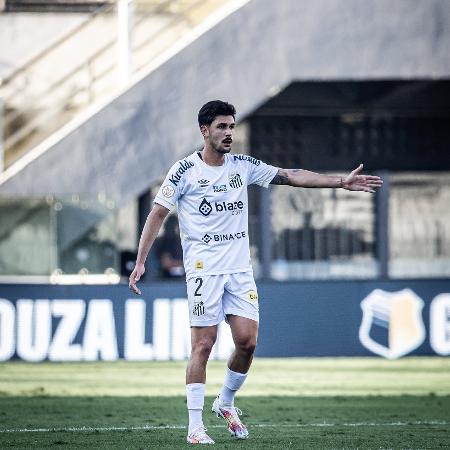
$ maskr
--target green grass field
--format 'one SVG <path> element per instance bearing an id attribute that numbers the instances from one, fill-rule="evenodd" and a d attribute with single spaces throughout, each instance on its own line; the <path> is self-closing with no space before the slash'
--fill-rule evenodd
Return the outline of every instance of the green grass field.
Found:
<path id="1" fill-rule="evenodd" d="M 205 405 L 205 423 L 218 448 L 263 449 L 450 449 L 450 358 L 405 358 L 398 361 L 389 361 L 376 358 L 256 359 L 251 373 L 235 404 L 244 411 L 243 421 L 249 426 L 250 439 L 238 442 L 230 437 L 224 424 L 210 413 L 211 402 L 220 388 L 226 362 L 211 361 L 208 370 L 207 398 Z M 161 449 L 190 448 L 185 442 L 187 416 L 184 393 L 184 362 L 121 363 L 58 363 L 32 364 L 13 362 L 0 365 L 0 448 L 30 449 L 62 448 L 69 449 Z"/>

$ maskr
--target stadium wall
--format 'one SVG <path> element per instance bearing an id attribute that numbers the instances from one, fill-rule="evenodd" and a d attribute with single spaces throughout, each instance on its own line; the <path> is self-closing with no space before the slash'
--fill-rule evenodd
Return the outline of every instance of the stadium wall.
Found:
<path id="1" fill-rule="evenodd" d="M 61 133 L 52 137 L 21 161 L 0 175 L 0 193 L 6 195 L 37 195 L 105 192 L 115 196 L 117 204 L 121 205 L 145 192 L 176 160 L 191 152 L 201 142 L 196 119 L 199 107 L 207 101 L 216 98 L 226 99 L 236 105 L 239 119 L 250 114 L 263 103 L 294 81 L 446 79 L 450 74 L 450 60 L 447 55 L 450 35 L 450 3 L 444 0 L 407 0 L 347 1 L 321 0 L 288 0 L 281 2 L 269 0 L 252 0 L 203 34 L 159 66 L 140 75 L 132 87 L 103 107 L 97 105 L 86 117 L 77 119 Z"/>
<path id="2" fill-rule="evenodd" d="M 450 280 L 397 280 L 393 281 L 350 281 L 310 282 L 260 282 L 259 289 L 261 324 L 257 355 L 263 357 L 327 356 L 382 356 L 393 360 L 406 355 L 450 355 Z M 142 286 L 143 296 L 133 296 L 126 285 L 92 286 L 82 285 L 0 285 L 0 361 L 19 359 L 36 362 L 46 360 L 56 361 L 135 360 L 183 360 L 189 356 L 190 343 L 185 284 L 156 282 Z M 228 325 L 222 324 L 213 354 L 214 358 L 225 359 L 233 349 Z"/>

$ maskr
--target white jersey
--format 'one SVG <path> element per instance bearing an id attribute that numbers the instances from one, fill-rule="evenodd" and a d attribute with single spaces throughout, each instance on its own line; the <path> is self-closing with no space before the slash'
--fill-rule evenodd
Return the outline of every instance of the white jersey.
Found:
<path id="1" fill-rule="evenodd" d="M 177 205 L 186 277 L 235 273 L 252 270 L 250 259 L 248 228 L 248 203 L 247 186 L 254 183 L 267 188 L 279 169 L 247 155 L 235 154 L 226 154 L 223 166 L 211 166 L 202 161 L 201 152 L 195 152 L 184 159 L 177 161 L 170 169 L 154 201 L 169 209 Z"/>

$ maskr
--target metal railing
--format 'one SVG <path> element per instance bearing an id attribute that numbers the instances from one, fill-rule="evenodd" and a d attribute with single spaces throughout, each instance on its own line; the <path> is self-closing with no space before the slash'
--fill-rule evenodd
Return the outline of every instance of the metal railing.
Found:
<path id="1" fill-rule="evenodd" d="M 65 124 L 81 111 L 101 98 L 121 88 L 117 75 L 117 48 L 116 3 L 101 8 L 88 19 L 67 35 L 6 78 L 0 83 L 0 94 L 3 104 L 3 123 L 5 167 L 9 166 L 29 150 Z M 225 0 L 149 0 L 136 3 L 135 7 L 130 49 L 133 73 L 141 69 L 170 47 L 185 33 L 197 25 L 219 6 L 225 4 Z M 83 53 L 85 57 L 79 58 L 78 52 Z"/>

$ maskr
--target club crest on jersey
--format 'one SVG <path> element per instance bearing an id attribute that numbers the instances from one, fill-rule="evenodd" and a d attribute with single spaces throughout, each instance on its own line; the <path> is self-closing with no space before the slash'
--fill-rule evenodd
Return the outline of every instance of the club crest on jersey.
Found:
<path id="1" fill-rule="evenodd" d="M 425 338 L 425 329 L 422 317 L 423 300 L 410 289 L 394 292 L 387 292 L 376 288 L 361 303 L 363 315 L 359 331 L 360 342 L 369 350 L 388 359 L 396 359 L 409 353 L 421 345 Z"/>
<path id="2" fill-rule="evenodd" d="M 200 187 L 205 187 L 209 185 L 210 181 L 205 179 L 202 179 L 198 180 L 198 183 Z"/>
<path id="3" fill-rule="evenodd" d="M 198 316 L 202 315 L 205 313 L 205 309 L 203 301 L 202 301 L 194 303 L 192 314 Z"/>
<path id="4" fill-rule="evenodd" d="M 223 192 L 227 192 L 227 186 L 225 185 L 213 185 L 213 191 L 216 193 Z"/>
<path id="5" fill-rule="evenodd" d="M 173 185 L 177 186 L 180 181 L 183 174 L 192 167 L 194 167 L 194 163 L 190 161 L 184 160 L 179 162 L 179 166 L 175 172 L 176 173 L 172 174 L 169 180 Z"/>
<path id="6" fill-rule="evenodd" d="M 239 173 L 231 173 L 229 176 L 229 182 L 231 187 L 234 188 L 238 188 L 242 186 L 243 184 L 241 177 Z"/>
<path id="7" fill-rule="evenodd" d="M 207 216 L 211 213 L 212 209 L 211 203 L 206 200 L 206 198 L 204 198 L 201 203 L 199 207 L 199 211 L 202 215 Z"/>

